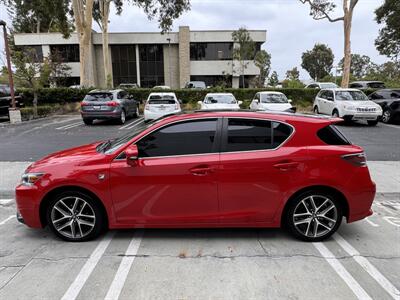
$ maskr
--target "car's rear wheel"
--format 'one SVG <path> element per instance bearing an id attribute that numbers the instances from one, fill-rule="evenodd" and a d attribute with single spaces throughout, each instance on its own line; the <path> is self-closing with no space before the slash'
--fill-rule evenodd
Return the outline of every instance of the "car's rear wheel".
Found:
<path id="1" fill-rule="evenodd" d="M 315 114 L 319 114 L 319 111 L 317 106 L 314 107 L 314 112 Z"/>
<path id="2" fill-rule="evenodd" d="M 104 216 L 98 203 L 88 195 L 80 192 L 73 191 L 60 194 L 50 201 L 46 213 L 47 223 L 52 231 L 59 237 L 64 240 L 69 241 L 78 242 L 90 240 L 96 238 L 102 231 L 104 224 Z"/>
<path id="3" fill-rule="evenodd" d="M 137 106 L 135 112 L 134 117 L 136 117 L 136 118 L 140 116 L 139 106 Z"/>
<path id="4" fill-rule="evenodd" d="M 120 116 L 119 120 L 118 120 L 120 124 L 124 124 L 126 121 L 126 115 L 125 110 L 122 110 Z"/>
<path id="5" fill-rule="evenodd" d="M 390 110 L 386 109 L 383 112 L 383 113 L 381 118 L 382 122 L 386 123 L 390 123 L 391 121 L 392 115 Z"/>
<path id="6" fill-rule="evenodd" d="M 83 119 L 84 124 L 87 125 L 92 125 L 93 123 L 93 119 L 89 119 L 85 118 L 86 119 Z"/>
<path id="7" fill-rule="evenodd" d="M 378 124 L 378 120 L 373 120 L 371 121 L 367 121 L 368 125 L 371 126 L 376 126 Z"/>
<path id="8" fill-rule="evenodd" d="M 286 225 L 292 235 L 301 240 L 315 242 L 323 240 L 329 237 L 337 230 L 341 223 L 343 215 L 343 211 L 339 201 L 331 194 L 318 191 L 311 191 L 300 195 L 293 200 L 287 210 L 286 217 Z"/>

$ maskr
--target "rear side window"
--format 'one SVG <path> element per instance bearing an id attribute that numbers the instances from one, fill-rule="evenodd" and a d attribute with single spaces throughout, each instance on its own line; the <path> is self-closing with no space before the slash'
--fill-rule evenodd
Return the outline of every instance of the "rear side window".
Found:
<path id="1" fill-rule="evenodd" d="M 264 120 L 244 119 L 237 119 L 233 118 L 228 120 L 227 136 L 223 151 L 228 152 L 272 149 L 277 147 L 285 141 L 290 135 L 293 129 L 287 125 L 277 122 L 273 122 Z"/>
<path id="2" fill-rule="evenodd" d="M 323 142 L 329 145 L 351 145 L 351 144 L 347 139 L 340 131 L 337 127 L 333 125 L 330 125 L 318 130 L 317 135 Z"/>
<path id="3" fill-rule="evenodd" d="M 217 119 L 205 119 L 207 120 L 186 121 L 164 127 L 146 136 L 137 143 L 139 151 L 139 157 L 148 157 L 171 156 L 178 155 L 199 154 L 217 152 L 214 148 L 214 142 L 216 133 Z"/>

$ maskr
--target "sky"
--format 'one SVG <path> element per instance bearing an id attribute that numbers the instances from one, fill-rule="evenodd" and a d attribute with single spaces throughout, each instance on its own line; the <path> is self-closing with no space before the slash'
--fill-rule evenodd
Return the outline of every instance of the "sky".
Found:
<path id="1" fill-rule="evenodd" d="M 310 78 L 307 72 L 301 68 L 301 57 L 302 53 L 313 48 L 315 43 L 321 43 L 326 44 L 332 49 L 335 56 L 335 66 L 343 56 L 343 22 L 331 23 L 327 20 L 313 20 L 309 13 L 309 7 L 298 0 L 191 0 L 191 9 L 174 22 L 173 31 L 177 31 L 179 26 L 190 26 L 190 30 L 233 30 L 243 27 L 258 30 L 267 30 L 267 39 L 262 48 L 271 54 L 272 58 L 271 69 L 277 71 L 280 79 L 284 79 L 286 71 L 296 66 L 299 70 L 301 79 L 306 80 Z M 354 12 L 351 38 L 352 53 L 356 53 L 370 56 L 373 62 L 382 63 L 388 60 L 385 56 L 380 56 L 374 45 L 380 27 L 375 20 L 374 10 L 382 4 L 384 0 L 359 0 Z M 156 20 L 148 20 L 146 16 L 139 8 L 132 6 L 125 6 L 121 16 L 116 16 L 114 8 L 110 15 L 109 32 L 152 32 L 160 30 Z M 332 15 L 340 17 L 343 11 L 341 6 L 342 0 L 335 0 L 337 7 Z M 0 7 L 0 17 L 10 23 L 5 7 Z M 0 49 L 3 53 L 4 45 L 1 38 Z M 100 31 L 96 23 L 92 26 L 96 31 Z M 4 57 L 0 61 L 0 65 L 4 65 Z"/>

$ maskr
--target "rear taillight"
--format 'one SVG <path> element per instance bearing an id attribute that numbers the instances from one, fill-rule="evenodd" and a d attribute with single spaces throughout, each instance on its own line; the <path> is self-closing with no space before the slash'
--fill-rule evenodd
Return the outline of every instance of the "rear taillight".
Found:
<path id="1" fill-rule="evenodd" d="M 360 153 L 350 154 L 344 155 L 343 154 L 342 159 L 356 166 L 366 166 L 367 162 L 366 161 L 366 156 L 364 152 Z"/>
<path id="2" fill-rule="evenodd" d="M 110 101 L 112 102 L 107 102 L 107 106 L 115 107 L 119 105 L 118 102 L 114 101 Z"/>
<path id="3" fill-rule="evenodd" d="M 178 110 L 179 108 L 179 104 L 177 102 L 175 105 L 175 110 Z"/>
<path id="4" fill-rule="evenodd" d="M 81 102 L 80 104 L 82 108 L 82 106 L 87 106 L 89 104 L 85 102 Z"/>

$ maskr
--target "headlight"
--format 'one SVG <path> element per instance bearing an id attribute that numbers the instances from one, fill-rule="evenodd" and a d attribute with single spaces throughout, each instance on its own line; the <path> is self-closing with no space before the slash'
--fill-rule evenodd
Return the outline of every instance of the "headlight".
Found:
<path id="1" fill-rule="evenodd" d="M 356 110 L 355 106 L 346 106 L 345 104 L 344 109 L 352 111 Z"/>
<path id="2" fill-rule="evenodd" d="M 26 173 L 22 175 L 22 178 L 21 183 L 26 186 L 31 186 L 39 180 L 44 174 L 45 173 Z"/>

